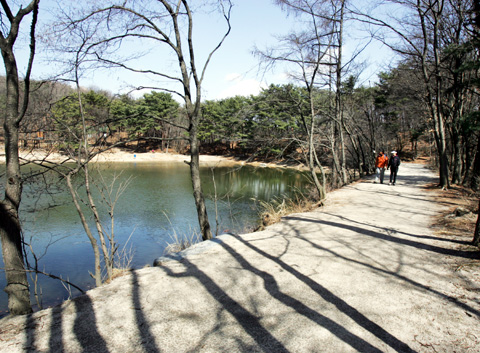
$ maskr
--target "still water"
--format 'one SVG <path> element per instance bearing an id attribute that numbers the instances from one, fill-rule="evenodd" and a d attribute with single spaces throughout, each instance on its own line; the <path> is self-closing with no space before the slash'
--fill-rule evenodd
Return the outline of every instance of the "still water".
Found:
<path id="1" fill-rule="evenodd" d="M 161 256 L 174 235 L 185 237 L 198 232 L 198 224 L 188 165 L 180 162 L 164 163 L 159 164 L 137 163 L 99 164 L 101 174 L 107 183 L 117 176 L 117 184 L 130 178 L 129 185 L 120 196 L 114 212 L 114 231 L 116 240 L 122 250 L 124 245 L 133 252 L 132 268 L 138 268 L 152 264 L 155 258 Z M 63 183 L 57 176 L 41 177 L 49 186 L 47 192 L 39 181 L 24 185 L 21 214 L 26 242 L 31 243 L 39 262 L 39 269 L 69 280 L 85 290 L 94 287 L 94 282 L 87 272 L 93 272 L 93 257 L 92 250 L 68 193 L 62 187 Z M 292 195 L 296 192 L 304 190 L 308 182 L 305 175 L 292 170 L 245 167 L 201 167 L 202 187 L 207 200 L 207 209 L 213 233 L 217 230 L 216 217 L 219 221 L 218 234 L 226 232 L 247 233 L 258 225 L 259 202 Z M 40 275 L 43 305 L 48 306 L 68 298 L 68 293 L 59 282 Z M 0 317 L 7 313 L 7 295 L 1 290 L 0 295 Z M 0 276 L 0 289 L 5 288 L 5 278 L 3 272 Z M 215 193 L 217 201 L 218 216 L 215 215 Z M 78 291 L 72 288 L 72 296 L 78 295 Z M 33 264 L 33 257 L 29 255 L 29 261 Z M 4 170 L 4 166 L 0 166 L 0 173 Z M 101 180 L 97 173 L 96 181 Z M 0 267 L 4 266 L 0 258 Z M 103 221 L 109 222 L 108 216 Z"/>

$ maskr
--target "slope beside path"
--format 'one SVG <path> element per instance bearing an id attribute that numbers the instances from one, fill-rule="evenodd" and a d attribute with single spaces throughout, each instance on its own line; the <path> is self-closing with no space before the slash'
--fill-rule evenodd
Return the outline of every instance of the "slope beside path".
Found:
<path id="1" fill-rule="evenodd" d="M 478 254 L 459 250 L 455 241 L 435 235 L 429 225 L 442 206 L 432 199 L 432 192 L 425 191 L 425 185 L 436 180 L 432 172 L 418 164 L 401 164 L 397 185 L 373 184 L 370 178 L 330 193 L 325 206 L 312 212 L 292 215 L 261 232 L 242 235 L 224 235 L 189 249 L 179 261 L 163 261 L 159 266 L 133 271 L 110 284 L 90 291 L 85 295 L 62 305 L 27 316 L 0 319 L 0 352 L 480 352 L 480 304 L 478 300 L 479 281 L 467 284 L 477 288 L 477 297 L 464 290 L 465 280 L 451 265 L 452 260 L 478 258 Z"/>

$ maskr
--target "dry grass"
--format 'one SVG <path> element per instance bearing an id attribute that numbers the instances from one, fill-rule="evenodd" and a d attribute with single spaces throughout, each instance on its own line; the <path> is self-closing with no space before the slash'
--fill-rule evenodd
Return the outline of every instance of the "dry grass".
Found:
<path id="1" fill-rule="evenodd" d="M 115 256 L 114 262 L 114 266 L 112 270 L 112 278 L 108 279 L 107 277 L 104 281 L 105 283 L 109 283 L 115 279 L 123 276 L 128 273 L 133 269 L 131 265 L 133 260 L 134 254 L 134 250 L 131 244 L 129 244 L 130 239 L 133 234 L 133 230 L 132 232 L 122 248 L 117 249 Z"/>
<path id="2" fill-rule="evenodd" d="M 443 211 L 436 216 L 432 225 L 436 235 L 442 238 L 450 239 L 455 241 L 453 247 L 456 250 L 476 252 L 480 248 L 471 245 L 473 238 L 476 222 L 478 215 L 478 195 L 468 189 L 461 186 L 454 186 L 447 190 L 441 190 L 435 185 L 428 185 L 427 189 L 433 191 L 435 200 L 446 207 Z M 457 258 L 453 265 L 458 269 L 468 266 L 480 271 L 480 260 L 476 259 L 467 259 Z M 465 212 L 467 213 L 460 215 Z"/>
<path id="3" fill-rule="evenodd" d="M 111 283 L 111 281 L 115 280 L 115 279 L 123 276 L 131 271 L 131 268 L 120 268 L 122 269 L 117 268 L 113 268 L 112 270 L 113 274 L 111 279 L 108 279 L 108 278 L 103 282 L 106 284 Z"/>
<path id="4" fill-rule="evenodd" d="M 179 235 L 175 230 L 170 236 L 170 240 L 164 251 L 164 255 L 166 255 L 180 252 L 201 241 L 202 239 L 201 235 L 197 232 L 191 229 L 188 235 Z"/>
<path id="5" fill-rule="evenodd" d="M 478 215 L 478 194 L 476 195 L 469 190 L 459 186 L 452 187 L 448 190 L 439 191 L 436 186 L 431 185 L 429 189 L 434 190 L 435 198 L 437 202 L 447 207 L 436 217 L 432 225 L 436 234 L 439 238 L 451 240 L 449 247 L 454 250 L 466 252 L 474 254 L 480 251 L 478 247 L 472 245 L 473 236 Z M 448 258 L 449 264 L 452 270 L 456 272 L 458 281 L 456 287 L 462 290 L 461 300 L 469 299 L 478 303 L 478 294 L 480 290 L 480 261 L 479 256 L 467 257 L 453 256 Z M 457 213 L 459 209 L 463 209 L 461 213 Z M 462 215 L 465 211 L 469 212 Z"/>
<path id="6" fill-rule="evenodd" d="M 478 196 L 469 189 L 459 186 L 454 186 L 447 190 L 439 191 L 435 197 L 436 201 L 448 207 L 441 213 L 437 216 L 433 225 L 437 232 L 447 235 L 457 237 L 463 237 L 467 236 L 473 238 L 473 234 L 475 227 L 476 218 L 478 213 Z M 461 210 L 461 208 L 469 212 L 464 215 L 458 216 L 455 214 L 456 210 Z M 439 190 L 433 185 L 429 185 L 427 188 L 431 190 Z"/>
<path id="7" fill-rule="evenodd" d="M 260 216 L 262 224 L 258 230 L 262 230 L 267 226 L 276 223 L 280 221 L 282 217 L 294 213 L 299 213 L 306 212 L 310 211 L 319 206 L 319 202 L 314 202 L 310 199 L 302 195 L 298 195 L 293 198 L 288 198 L 274 199 L 273 201 L 267 202 L 261 201 L 260 204 L 261 209 Z"/>

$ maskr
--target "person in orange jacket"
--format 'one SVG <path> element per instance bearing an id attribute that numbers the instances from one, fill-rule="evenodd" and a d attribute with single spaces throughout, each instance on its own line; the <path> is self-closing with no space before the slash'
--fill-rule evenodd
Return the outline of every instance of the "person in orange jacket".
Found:
<path id="1" fill-rule="evenodd" d="M 385 169 L 388 165 L 388 158 L 385 154 L 384 151 L 381 151 L 376 158 L 375 166 L 376 168 L 376 174 L 374 183 L 376 183 L 379 181 L 383 184 Z"/>

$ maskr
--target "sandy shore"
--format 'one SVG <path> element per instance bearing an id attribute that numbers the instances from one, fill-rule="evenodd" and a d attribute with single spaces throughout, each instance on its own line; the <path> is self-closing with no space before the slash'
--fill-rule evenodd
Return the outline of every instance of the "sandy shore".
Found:
<path id="1" fill-rule="evenodd" d="M 182 162 L 190 160 L 190 156 L 186 155 L 160 152 L 149 152 L 141 153 L 124 151 L 117 149 L 102 153 L 92 160 L 95 162 L 153 162 Z M 200 163 L 211 164 L 221 164 L 223 165 L 228 164 L 237 163 L 239 162 L 229 157 L 206 155 L 200 155 Z"/>
<path id="2" fill-rule="evenodd" d="M 104 152 L 93 159 L 94 162 L 161 162 L 184 161 L 190 160 L 188 155 L 157 152 L 150 152 L 142 153 L 130 152 L 118 149 L 113 149 Z M 67 156 L 54 152 L 50 152 L 43 150 L 20 150 L 20 158 L 24 160 L 33 161 L 41 161 L 43 160 L 58 163 L 69 159 Z M 225 162 L 233 160 L 222 156 L 201 156 L 202 162 L 214 163 L 217 162 Z M 3 149 L 0 149 L 0 163 L 5 163 L 5 154 Z"/>
<path id="3" fill-rule="evenodd" d="M 141 153 L 122 150 L 117 148 L 106 151 L 94 158 L 92 161 L 101 163 L 116 162 L 133 162 L 146 163 L 182 162 L 190 160 L 190 156 L 181 154 L 158 152 L 149 152 Z M 304 169 L 304 165 L 300 163 L 293 165 L 286 165 L 274 163 L 252 162 L 248 162 L 231 157 L 215 155 L 200 155 L 200 163 L 203 165 L 213 166 L 248 165 L 263 167 Z M 31 161 L 36 162 L 47 161 L 57 163 L 68 161 L 68 157 L 55 152 L 50 152 L 43 150 L 20 150 L 20 158 L 25 161 Z M 5 154 L 3 148 L 0 151 L 0 164 L 5 162 Z"/>

